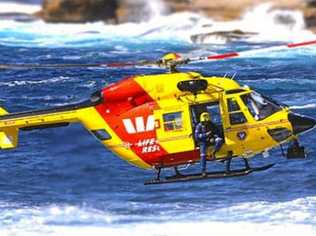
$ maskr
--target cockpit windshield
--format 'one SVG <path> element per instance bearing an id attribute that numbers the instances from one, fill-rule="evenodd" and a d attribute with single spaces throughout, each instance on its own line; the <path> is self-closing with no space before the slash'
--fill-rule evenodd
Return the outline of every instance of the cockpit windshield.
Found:
<path id="1" fill-rule="evenodd" d="M 241 100 L 242 99 L 244 103 L 248 108 L 253 117 L 257 120 L 262 120 L 281 110 L 282 108 L 269 99 L 256 92 L 251 92 L 253 93 L 246 94 L 241 96 Z"/>

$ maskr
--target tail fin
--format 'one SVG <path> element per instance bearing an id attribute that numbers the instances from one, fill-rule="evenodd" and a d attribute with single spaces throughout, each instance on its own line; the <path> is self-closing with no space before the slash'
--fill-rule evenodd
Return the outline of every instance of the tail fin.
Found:
<path id="1" fill-rule="evenodd" d="M 7 149 L 16 148 L 16 147 L 18 143 L 18 133 L 19 129 L 17 128 L 13 128 L 5 128 L 0 130 L 0 149 Z M 9 114 L 8 113 L 6 110 L 0 107 L 0 116 L 5 115 Z"/>

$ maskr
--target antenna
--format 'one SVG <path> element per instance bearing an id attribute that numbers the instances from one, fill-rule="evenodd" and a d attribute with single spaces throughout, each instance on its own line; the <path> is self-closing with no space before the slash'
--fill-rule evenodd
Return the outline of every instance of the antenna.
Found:
<path id="1" fill-rule="evenodd" d="M 231 78 L 233 80 L 235 80 L 235 78 L 237 74 L 237 72 L 235 72 Z"/>

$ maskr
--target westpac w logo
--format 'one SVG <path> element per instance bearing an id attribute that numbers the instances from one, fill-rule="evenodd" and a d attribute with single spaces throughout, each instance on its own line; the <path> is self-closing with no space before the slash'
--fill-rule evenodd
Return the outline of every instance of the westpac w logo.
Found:
<path id="1" fill-rule="evenodd" d="M 155 129 L 155 122 L 154 117 L 155 116 L 151 115 L 149 116 L 148 117 L 146 121 L 145 121 L 144 117 L 137 117 L 134 119 L 123 119 L 123 123 L 128 134 L 132 134 L 145 132 L 152 131 Z"/>

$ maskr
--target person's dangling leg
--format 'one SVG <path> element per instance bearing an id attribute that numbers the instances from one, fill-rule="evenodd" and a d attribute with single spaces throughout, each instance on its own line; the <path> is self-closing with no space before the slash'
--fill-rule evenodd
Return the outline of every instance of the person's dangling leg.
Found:
<path id="1" fill-rule="evenodd" d="M 219 151 L 223 144 L 223 139 L 219 137 L 216 137 L 215 139 L 215 143 L 214 147 L 213 156 L 212 158 L 214 159 L 216 158 L 215 154 L 217 154 L 215 153 Z"/>
<path id="2" fill-rule="evenodd" d="M 207 144 L 205 142 L 201 142 L 200 145 L 200 152 L 201 164 L 202 174 L 206 174 L 206 165 L 207 149 Z"/>

